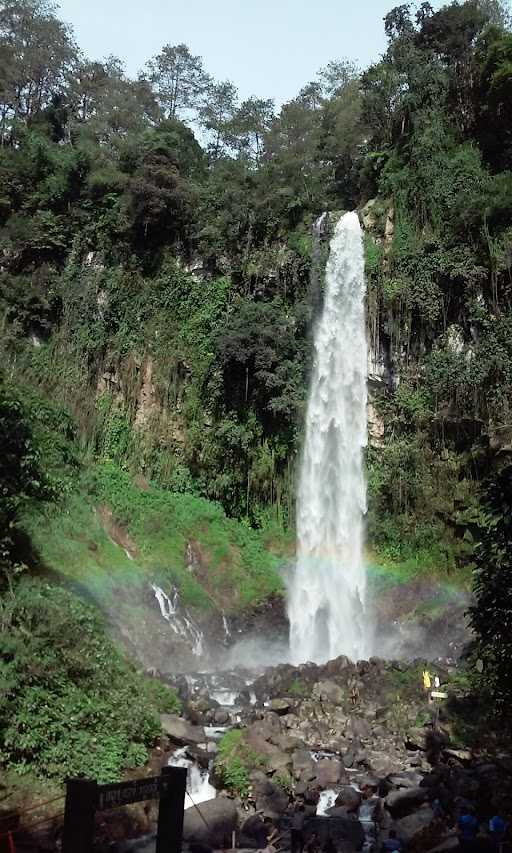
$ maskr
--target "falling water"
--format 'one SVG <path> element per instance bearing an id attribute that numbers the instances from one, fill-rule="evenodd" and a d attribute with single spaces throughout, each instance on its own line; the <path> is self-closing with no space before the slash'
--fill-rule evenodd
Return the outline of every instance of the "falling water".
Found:
<path id="1" fill-rule="evenodd" d="M 326 274 L 324 305 L 315 333 L 313 371 L 307 412 L 305 441 L 299 486 L 297 519 L 298 535 L 297 565 L 289 588 L 290 651 L 294 662 L 314 661 L 320 664 L 343 653 L 354 659 L 367 656 L 370 642 L 365 619 L 365 598 L 366 576 L 362 555 L 363 537 L 363 517 L 367 505 L 362 453 L 367 437 L 366 406 L 367 401 L 366 364 L 364 260 L 361 229 L 356 213 L 346 213 L 338 222 L 331 242 Z"/>

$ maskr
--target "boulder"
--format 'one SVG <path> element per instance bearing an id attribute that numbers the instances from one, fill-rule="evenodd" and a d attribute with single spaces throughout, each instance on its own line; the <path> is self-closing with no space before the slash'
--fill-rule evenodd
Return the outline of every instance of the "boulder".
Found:
<path id="1" fill-rule="evenodd" d="M 328 702 L 334 705 L 342 705 L 345 698 L 345 691 L 333 681 L 329 680 L 325 680 L 316 683 L 313 688 L 313 696 L 317 698 L 320 701 Z"/>
<path id="2" fill-rule="evenodd" d="M 222 726 L 228 724 L 230 721 L 230 717 L 229 712 L 225 709 L 220 707 L 215 710 L 213 717 L 215 724 Z"/>
<path id="3" fill-rule="evenodd" d="M 423 805 L 420 809 L 407 816 L 402 818 L 396 822 L 395 827 L 399 838 L 407 845 L 432 822 L 434 815 L 432 809 L 427 805 Z"/>
<path id="4" fill-rule="evenodd" d="M 206 742 L 205 732 L 203 727 L 194 725 L 176 715 L 166 714 L 161 714 L 160 719 L 163 729 L 170 739 L 175 743 L 182 746 L 192 744 L 200 744 Z"/>
<path id="5" fill-rule="evenodd" d="M 356 717 L 352 717 L 350 723 L 351 730 L 354 737 L 365 739 L 369 738 L 371 730 L 370 725 L 367 720 L 362 718 Z"/>
<path id="6" fill-rule="evenodd" d="M 398 773 L 390 774 L 387 778 L 391 785 L 398 788 L 416 788 L 420 786 L 428 785 L 428 778 L 414 771 L 405 771 Z"/>
<path id="7" fill-rule="evenodd" d="M 268 779 L 265 792 L 256 797 L 256 808 L 261 811 L 265 817 L 269 817 L 275 820 L 287 810 L 290 800 L 289 795 L 278 785 L 276 785 Z"/>
<path id="8" fill-rule="evenodd" d="M 290 754 L 277 750 L 267 755 L 266 765 L 269 772 L 274 772 L 279 775 L 288 774 L 292 767 L 292 760 Z"/>
<path id="9" fill-rule="evenodd" d="M 409 788 L 402 788 L 398 790 L 390 792 L 385 799 L 385 805 L 394 818 L 404 817 L 414 811 L 426 801 L 427 797 L 427 791 L 425 787 L 411 787 Z"/>
<path id="10" fill-rule="evenodd" d="M 276 698 L 271 700 L 270 706 L 271 710 L 276 713 L 280 716 L 284 716 L 290 713 L 292 706 L 290 700 Z"/>
<path id="11" fill-rule="evenodd" d="M 310 752 L 306 750 L 301 749 L 295 751 L 292 756 L 293 770 L 294 775 L 297 780 L 301 779 L 307 781 L 312 780 L 315 776 L 315 763 L 311 756 Z"/>
<path id="12" fill-rule="evenodd" d="M 459 839 L 455 832 L 451 832 L 446 834 L 444 838 L 434 847 L 427 851 L 427 853 L 448 853 L 448 852 L 456 849 L 460 849 Z"/>
<path id="13" fill-rule="evenodd" d="M 246 846 L 260 848 L 264 848 L 266 844 L 266 833 L 267 831 L 262 818 L 260 814 L 253 814 L 246 819 L 243 823 L 240 830 L 240 835 L 238 841 L 239 846 Z"/>
<path id="14" fill-rule="evenodd" d="M 335 803 L 335 807 L 344 807 L 349 812 L 356 812 L 360 806 L 362 797 L 360 792 L 351 786 L 344 786 L 339 793 Z"/>
<path id="15" fill-rule="evenodd" d="M 338 759 L 332 759 L 326 758 L 318 761 L 315 767 L 315 776 L 317 784 L 324 790 L 336 786 L 345 776 L 343 763 Z"/>
<path id="16" fill-rule="evenodd" d="M 365 837 L 361 824 L 355 815 L 346 816 L 344 808 L 330 809 L 328 822 L 329 830 L 329 834 L 335 843 L 336 847 L 346 853 L 354 853 L 361 850 Z M 324 821 L 324 825 L 319 825 L 317 830 L 312 820 L 311 832 L 318 831 L 321 836 L 325 830 L 325 818 L 318 818 L 318 821 Z"/>
<path id="17" fill-rule="evenodd" d="M 218 797 L 212 800 L 202 803 L 200 808 L 201 815 L 195 807 L 185 809 L 183 839 L 189 843 L 193 842 L 207 845 L 215 849 L 231 847 L 232 832 L 236 829 L 238 818 L 235 802 L 225 797 Z"/>
<path id="18" fill-rule="evenodd" d="M 408 750 L 417 751 L 425 751 L 425 728 L 411 728 L 405 737 L 405 745 Z"/>

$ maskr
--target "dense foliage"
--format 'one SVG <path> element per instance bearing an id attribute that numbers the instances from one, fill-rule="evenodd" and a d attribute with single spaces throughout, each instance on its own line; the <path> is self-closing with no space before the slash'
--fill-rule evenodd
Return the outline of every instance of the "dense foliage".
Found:
<path id="1" fill-rule="evenodd" d="M 487 710 L 500 716 L 509 729 L 510 719 L 510 703 L 512 696 L 512 469 L 509 465 L 491 479 L 487 486 L 485 498 L 486 514 L 482 528 L 481 539 L 476 555 L 478 569 L 475 574 L 475 601 L 471 611 L 471 623 L 476 635 L 475 647 L 473 652 L 474 680 L 486 699 Z"/>
<path id="2" fill-rule="evenodd" d="M 214 81 L 185 45 L 165 45 L 134 82 L 125 75 L 121 61 L 89 62 L 77 49 L 72 35 L 45 0 L 12 0 L 2 8 L 0 31 L 6 51 L 2 83 L 0 244 L 3 252 L 0 304 L 4 319 L 3 354 L 17 375 L 68 406 L 76 418 L 82 439 L 95 454 L 144 473 L 170 489 L 195 492 L 222 502 L 228 512 L 265 526 L 270 516 L 285 525 L 293 522 L 294 480 L 310 354 L 308 330 L 319 300 L 309 284 L 313 253 L 311 223 L 323 211 L 363 205 L 374 196 L 367 245 L 370 344 L 389 381 L 375 403 L 386 421 L 384 445 L 370 455 L 371 539 L 392 552 L 421 548 L 435 527 L 442 545 L 436 560 L 461 558 L 454 544 L 455 502 L 472 499 L 487 444 L 498 438 L 509 411 L 510 190 L 510 36 L 506 11 L 497 0 L 457 1 L 435 12 L 429 4 L 396 6 L 384 19 L 389 48 L 381 60 L 362 73 L 347 61 L 332 61 L 277 113 L 271 103 L 254 97 L 240 104 L 234 84 Z"/>
<path id="3" fill-rule="evenodd" d="M 293 526 L 294 487 L 310 355 L 309 328 L 321 301 L 321 250 L 311 225 L 323 210 L 363 209 L 368 283 L 368 331 L 372 361 L 371 403 L 380 429 L 368 448 L 370 543 L 392 560 L 415 559 L 421 569 L 472 566 L 487 509 L 480 504 L 480 485 L 487 472 L 509 457 L 512 445 L 512 38 L 507 8 L 498 0 L 456 0 L 434 12 L 429 2 L 399 4 L 384 17 L 387 51 L 364 72 L 343 59 L 330 62 L 277 112 L 272 102 L 254 97 L 241 102 L 231 81 L 214 81 L 186 45 L 165 45 L 134 81 L 128 78 L 118 58 L 96 63 L 85 58 L 48 0 L 9 0 L 0 5 L 0 252 L 1 356 L 12 386 L 24 385 L 71 412 L 85 456 L 147 477 L 160 487 L 196 500 L 207 497 L 252 526 Z M 52 486 L 40 473 L 41 461 L 17 395 L 10 389 L 0 402 L 0 425 L 11 436 L 1 472 L 6 481 L 0 505 L 2 559 L 11 567 L 20 560 L 14 536 L 18 511 L 28 500 L 51 498 Z"/>
<path id="4" fill-rule="evenodd" d="M 160 732 L 159 712 L 179 710 L 179 703 L 174 694 L 159 684 L 145 681 L 125 662 L 107 637 L 96 613 L 64 590 L 42 583 L 24 580 L 17 586 L 16 595 L 3 601 L 0 612 L 0 669 L 2 688 L 0 696 L 0 761 L 22 773 L 34 768 L 41 776 L 62 779 L 66 776 L 84 775 L 104 782 L 118 779 L 123 768 L 140 766 L 146 760 L 148 747 L 152 746 Z"/>

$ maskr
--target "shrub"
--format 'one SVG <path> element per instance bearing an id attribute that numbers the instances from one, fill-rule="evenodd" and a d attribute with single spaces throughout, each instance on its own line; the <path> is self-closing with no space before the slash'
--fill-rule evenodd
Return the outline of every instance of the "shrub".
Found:
<path id="1" fill-rule="evenodd" d="M 147 752 L 160 732 L 158 713 L 165 710 L 179 711 L 178 698 L 163 686 L 143 678 L 126 662 L 105 634 L 99 617 L 94 610 L 61 588 L 27 579 L 18 583 L 13 595 L 3 601 L 0 612 L 0 674 L 4 689 L 0 697 L 0 754 L 3 764 L 23 773 L 30 765 L 39 775 L 60 780 L 69 775 L 85 775 L 103 782 L 118 780 L 124 768 L 138 766 L 146 760 Z"/>

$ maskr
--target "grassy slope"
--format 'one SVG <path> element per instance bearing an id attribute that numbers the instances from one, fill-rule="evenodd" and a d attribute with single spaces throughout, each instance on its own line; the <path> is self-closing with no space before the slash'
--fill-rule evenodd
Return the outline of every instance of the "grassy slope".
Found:
<path id="1" fill-rule="evenodd" d="M 265 549 L 262 535 L 240 522 L 227 518 L 220 506 L 201 498 L 185 494 L 175 494 L 155 487 L 141 488 L 134 484 L 129 475 L 112 465 L 102 465 L 91 470 L 75 492 L 58 508 L 26 518 L 25 524 L 43 565 L 49 570 L 81 587 L 95 598 L 110 598 L 118 587 L 147 585 L 150 580 L 166 586 L 177 584 L 186 605 L 205 608 L 215 605 L 230 613 L 255 604 L 274 594 L 279 594 L 282 588 L 278 573 L 278 559 Z M 111 532 L 102 520 L 98 507 L 108 507 L 119 527 L 133 544 L 132 557 L 109 537 Z M 186 568 L 186 550 L 192 542 L 197 564 L 192 572 Z"/>

